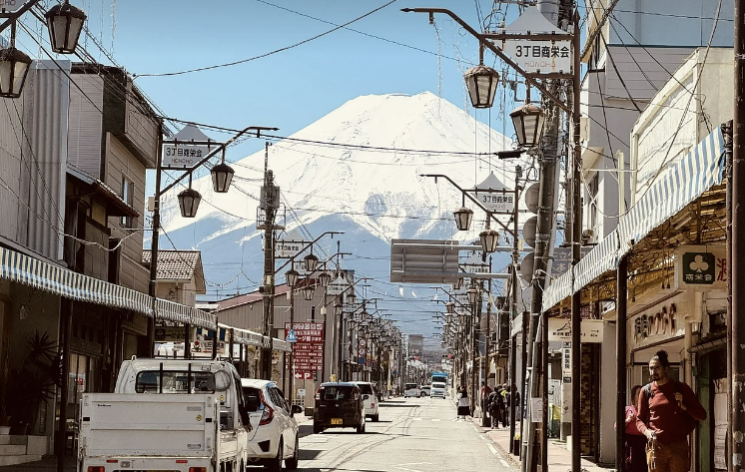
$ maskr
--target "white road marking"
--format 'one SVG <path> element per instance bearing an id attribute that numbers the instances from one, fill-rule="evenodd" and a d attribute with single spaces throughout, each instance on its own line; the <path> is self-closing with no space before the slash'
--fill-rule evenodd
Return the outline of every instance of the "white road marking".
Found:
<path id="1" fill-rule="evenodd" d="M 487 446 L 492 453 L 493 455 L 497 456 L 498 454 L 496 450 L 491 444 L 487 444 Z"/>
<path id="2" fill-rule="evenodd" d="M 430 463 L 425 462 L 422 462 L 418 463 L 407 463 L 393 466 L 396 468 L 407 472 L 426 472 L 415 469 L 404 467 L 403 466 L 425 465 L 433 465 Z"/>
<path id="3" fill-rule="evenodd" d="M 439 423 L 440 419 L 432 419 L 432 421 L 438 421 Z"/>
<path id="4" fill-rule="evenodd" d="M 423 419 L 420 417 L 416 417 L 412 419 L 415 421 L 420 421 Z"/>
<path id="5" fill-rule="evenodd" d="M 510 468 L 510 465 L 503 459 L 499 459 L 500 462 L 504 467 L 509 468 Z"/>

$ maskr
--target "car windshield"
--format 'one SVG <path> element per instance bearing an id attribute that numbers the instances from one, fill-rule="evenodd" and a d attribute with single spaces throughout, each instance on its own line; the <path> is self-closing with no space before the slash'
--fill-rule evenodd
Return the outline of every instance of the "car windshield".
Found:
<path id="1" fill-rule="evenodd" d="M 371 385 L 369 384 L 358 384 L 359 389 L 361 394 L 367 394 L 371 395 L 373 394 L 373 390 Z"/>
<path id="2" fill-rule="evenodd" d="M 445 384 L 443 383 L 433 383 L 432 386 L 432 388 L 445 388 Z"/>
<path id="3" fill-rule="evenodd" d="M 417 384 L 409 383 L 404 387 L 407 389 L 414 389 L 418 388 Z"/>
<path id="4" fill-rule="evenodd" d="M 326 386 L 320 388 L 320 396 L 321 400 L 349 400 L 353 398 L 353 387 L 349 386 Z"/>

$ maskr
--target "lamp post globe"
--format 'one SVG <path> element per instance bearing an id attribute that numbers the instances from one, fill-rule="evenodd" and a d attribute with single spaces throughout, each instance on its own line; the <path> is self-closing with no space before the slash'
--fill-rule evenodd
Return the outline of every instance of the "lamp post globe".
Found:
<path id="1" fill-rule="evenodd" d="M 353 290 L 350 293 L 346 295 L 346 299 L 347 303 L 352 304 L 352 305 L 356 303 L 356 296 Z"/>
<path id="2" fill-rule="evenodd" d="M 459 325 L 458 327 L 460 331 L 463 327 L 465 323 L 466 318 L 466 314 L 465 311 L 461 311 L 458 315 L 459 315 Z"/>
<path id="3" fill-rule="evenodd" d="M 513 110 L 510 114 L 515 130 L 519 146 L 523 148 L 531 148 L 536 146 L 540 141 L 542 134 L 545 117 L 542 109 L 535 105 L 531 104 L 525 104 Z"/>
<path id="4" fill-rule="evenodd" d="M 285 277 L 287 284 L 290 288 L 294 288 L 296 286 L 299 275 L 299 273 L 293 269 L 290 270 L 285 273 Z"/>
<path id="5" fill-rule="evenodd" d="M 343 312 L 343 306 L 341 303 L 337 302 L 334 305 L 334 314 L 337 316 L 341 316 Z"/>
<path id="6" fill-rule="evenodd" d="M 87 17 L 83 11 L 69 4 L 69 0 L 66 0 L 64 4 L 58 4 L 51 8 L 45 15 L 49 32 L 52 50 L 56 53 L 63 54 L 74 54 L 85 21 Z"/>
<path id="7" fill-rule="evenodd" d="M 4 49 L 0 49 L 0 98 L 18 98 L 22 94 L 23 86 L 29 70 L 32 61 L 30 57 L 21 51 L 13 47 Z"/>
<path id="8" fill-rule="evenodd" d="M 482 249 L 485 253 L 490 254 L 495 252 L 498 246 L 499 238 L 499 234 L 496 230 L 492 229 L 486 229 L 480 233 L 479 237 Z"/>
<path id="9" fill-rule="evenodd" d="M 221 163 L 214 166 L 211 170 L 211 175 L 213 184 L 213 188 L 216 193 L 227 193 L 232 182 L 235 172 L 231 167 L 224 163 Z"/>
<path id="10" fill-rule="evenodd" d="M 314 292 L 314 288 L 313 285 L 309 284 L 303 288 L 303 292 L 304 298 L 305 300 L 309 301 L 313 299 Z"/>
<path id="11" fill-rule="evenodd" d="M 324 271 L 318 277 L 320 283 L 323 288 L 327 287 L 330 283 L 332 277 L 331 276 L 328 272 Z"/>
<path id="12" fill-rule="evenodd" d="M 476 304 L 477 297 L 478 293 L 478 290 L 472 287 L 467 290 L 467 294 L 469 302 L 472 305 Z"/>
<path id="13" fill-rule="evenodd" d="M 451 314 L 455 312 L 455 305 L 453 302 L 449 302 L 445 304 L 446 310 L 448 314 Z"/>
<path id="14" fill-rule="evenodd" d="M 499 82 L 499 75 L 496 70 L 482 64 L 469 69 L 465 72 L 464 77 L 471 102 L 474 108 L 492 108 L 496 91 Z"/>
<path id="15" fill-rule="evenodd" d="M 456 221 L 456 225 L 459 231 L 469 231 L 471 223 L 473 219 L 473 212 L 470 208 L 462 207 L 453 213 Z"/>
<path id="16" fill-rule="evenodd" d="M 309 254 L 304 258 L 306 270 L 309 272 L 312 272 L 316 270 L 318 262 L 318 257 L 312 254 Z"/>
<path id="17" fill-rule="evenodd" d="M 178 194 L 178 201 L 182 217 L 187 218 L 195 218 L 201 199 L 201 194 L 197 191 L 191 188 L 188 188 Z"/>

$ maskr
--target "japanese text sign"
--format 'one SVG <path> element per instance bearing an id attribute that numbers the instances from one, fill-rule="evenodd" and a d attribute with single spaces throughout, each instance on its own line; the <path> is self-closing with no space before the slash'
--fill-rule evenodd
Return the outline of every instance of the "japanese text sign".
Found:
<path id="1" fill-rule="evenodd" d="M 571 73 L 572 58 L 570 41 L 550 41 L 504 40 L 503 50 L 520 68 L 529 73 Z"/>

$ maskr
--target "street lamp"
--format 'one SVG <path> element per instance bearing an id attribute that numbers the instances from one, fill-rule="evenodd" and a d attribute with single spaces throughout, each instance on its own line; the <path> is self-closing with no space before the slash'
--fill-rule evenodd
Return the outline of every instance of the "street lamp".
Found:
<path id="1" fill-rule="evenodd" d="M 74 54 L 82 28 L 86 18 L 86 14 L 81 10 L 69 4 L 69 0 L 66 0 L 64 4 L 56 5 L 49 10 L 45 15 L 50 36 L 51 45 L 54 52 L 62 54 Z"/>
<path id="2" fill-rule="evenodd" d="M 213 188 L 216 193 L 227 193 L 231 184 L 235 172 L 231 167 L 224 163 L 224 152 L 223 155 L 223 162 L 214 166 L 210 171 L 212 176 Z"/>
<path id="3" fill-rule="evenodd" d="M 496 91 L 499 82 L 499 75 L 497 71 L 487 66 L 482 64 L 469 69 L 465 72 L 464 77 L 471 101 L 474 108 L 492 108 Z"/>
<path id="4" fill-rule="evenodd" d="M 347 303 L 354 305 L 356 302 L 356 296 L 353 290 L 350 293 L 346 295 L 346 299 Z"/>
<path id="5" fill-rule="evenodd" d="M 201 199 L 201 194 L 190 187 L 178 194 L 178 201 L 182 217 L 187 218 L 195 218 Z"/>
<path id="6" fill-rule="evenodd" d="M 516 132 L 518 143 L 522 148 L 532 148 L 539 144 L 542 133 L 545 117 L 542 109 L 535 105 L 531 104 L 525 104 L 513 110 L 510 114 Z"/>
<path id="7" fill-rule="evenodd" d="M 469 302 L 471 305 L 475 305 L 477 299 L 478 291 L 476 288 L 472 287 L 467 290 L 467 294 Z"/>
<path id="8" fill-rule="evenodd" d="M 328 287 L 329 284 L 331 279 L 331 275 L 326 271 L 323 271 L 318 277 L 320 283 L 323 288 Z"/>
<path id="9" fill-rule="evenodd" d="M 446 309 L 448 314 L 451 314 L 455 312 L 455 305 L 453 302 L 449 302 L 445 304 Z"/>
<path id="10" fill-rule="evenodd" d="M 299 275 L 299 273 L 293 269 L 290 270 L 285 273 L 285 277 L 287 284 L 290 288 L 294 288 L 296 285 Z"/>
<path id="11" fill-rule="evenodd" d="M 473 212 L 470 208 L 462 207 L 453 213 L 455 218 L 456 224 L 459 231 L 468 231 L 470 227 L 471 223 L 473 219 Z"/>
<path id="12" fill-rule="evenodd" d="M 488 228 L 481 232 L 479 237 L 483 252 L 490 254 L 495 252 L 498 246 L 499 238 L 499 233 L 493 229 Z"/>
<path id="13" fill-rule="evenodd" d="M 304 258 L 306 270 L 309 272 L 312 272 L 316 270 L 318 262 L 318 257 L 312 254 L 309 254 Z"/>
<path id="14" fill-rule="evenodd" d="M 341 316 L 343 312 L 343 305 L 340 303 L 338 302 L 334 304 L 334 312 L 336 316 Z"/>
<path id="15" fill-rule="evenodd" d="M 10 48 L 4 49 L 0 49 L 0 98 L 16 98 L 20 97 L 29 68 L 32 61 L 29 56 L 12 46 Z"/>
<path id="16" fill-rule="evenodd" d="M 310 283 L 303 288 L 304 300 L 309 301 L 313 299 L 314 292 L 314 288 Z"/>

